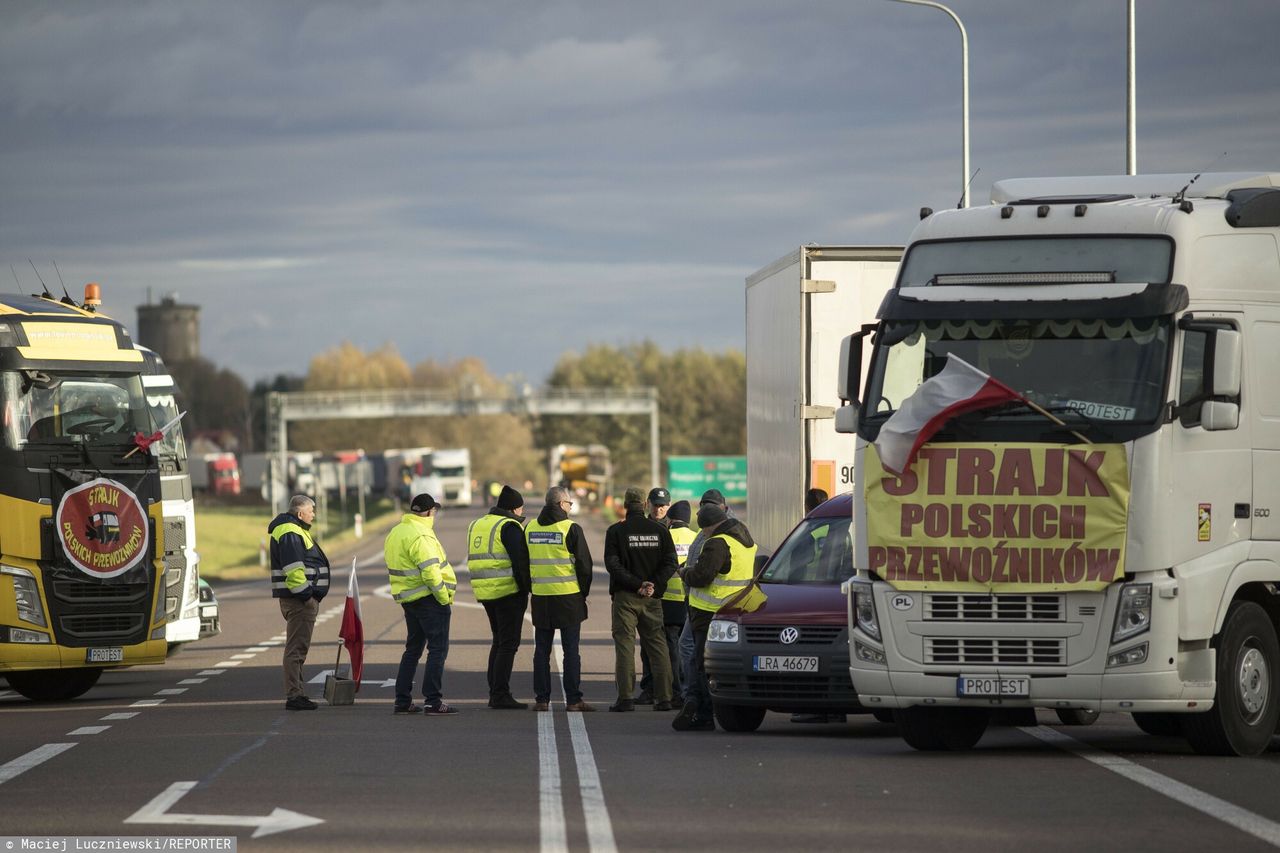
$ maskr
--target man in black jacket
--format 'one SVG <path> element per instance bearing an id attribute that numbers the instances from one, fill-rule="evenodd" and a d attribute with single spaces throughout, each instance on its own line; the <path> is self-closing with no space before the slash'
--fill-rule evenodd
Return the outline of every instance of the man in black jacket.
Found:
<path id="1" fill-rule="evenodd" d="M 653 667 L 655 710 L 671 710 L 671 674 L 663 622 L 661 598 L 676 567 L 676 554 L 672 538 L 665 525 L 645 517 L 639 491 L 629 490 L 625 502 L 626 518 L 607 529 L 605 544 L 605 564 L 610 577 L 610 592 L 612 599 L 612 634 L 615 644 L 615 675 L 618 697 L 610 711 L 634 711 L 635 639 L 638 628 L 642 644 Z"/>

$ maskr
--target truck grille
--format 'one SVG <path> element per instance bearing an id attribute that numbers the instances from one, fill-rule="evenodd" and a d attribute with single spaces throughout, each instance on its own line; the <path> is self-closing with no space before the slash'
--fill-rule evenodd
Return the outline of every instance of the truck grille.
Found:
<path id="1" fill-rule="evenodd" d="M 1051 666 L 1065 664 L 1065 640 L 1060 638 L 958 638 L 933 637 L 926 638 L 925 659 L 926 664 L 953 665 L 1022 665 Z"/>
<path id="2" fill-rule="evenodd" d="M 791 626 L 779 624 L 780 625 L 745 625 L 745 638 L 748 643 L 775 644 L 780 643 L 780 633 L 789 626 L 799 631 L 799 639 L 792 646 L 820 645 L 833 645 L 844 630 L 843 626 L 836 625 L 826 626 Z"/>
<path id="3" fill-rule="evenodd" d="M 62 631 L 71 636 L 86 640 L 105 640 L 126 638 L 144 628 L 144 616 L 140 614 L 121 613 L 117 614 L 77 614 L 61 616 L 60 621 Z"/>
<path id="4" fill-rule="evenodd" d="M 74 604 L 81 603 L 99 604 L 121 602 L 134 602 L 149 597 L 150 589 L 148 585 L 138 584 L 113 584 L 86 582 L 75 580 L 55 580 L 52 584 L 53 596 L 62 601 Z"/>
<path id="5" fill-rule="evenodd" d="M 963 620 L 1003 622 L 1059 622 L 1064 620 L 1064 599 L 1062 595 L 1053 594 L 1039 595 L 1003 595 L 930 593 L 925 598 L 925 619 L 935 621 L 952 621 Z"/>

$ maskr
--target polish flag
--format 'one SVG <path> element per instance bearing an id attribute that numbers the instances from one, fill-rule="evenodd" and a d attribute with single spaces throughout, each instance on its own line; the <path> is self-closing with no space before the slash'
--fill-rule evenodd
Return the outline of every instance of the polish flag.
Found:
<path id="1" fill-rule="evenodd" d="M 353 558 L 339 635 L 349 655 L 351 663 L 351 677 L 355 684 L 355 690 L 359 692 L 361 681 L 363 657 L 363 646 L 364 638 L 355 558 Z"/>
<path id="2" fill-rule="evenodd" d="M 939 373 L 925 381 L 882 426 L 875 445 L 884 469 L 900 474 L 908 467 L 918 451 L 948 420 L 962 414 L 1024 399 L 1021 394 L 950 353 L 947 364 Z"/>

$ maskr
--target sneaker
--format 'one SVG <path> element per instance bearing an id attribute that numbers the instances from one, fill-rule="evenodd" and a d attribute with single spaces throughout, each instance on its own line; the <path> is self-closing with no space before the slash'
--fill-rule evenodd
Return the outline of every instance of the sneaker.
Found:
<path id="1" fill-rule="evenodd" d="M 309 710 L 314 710 L 318 708 L 317 704 L 309 698 L 304 695 L 290 698 L 285 701 L 285 708 L 290 711 Z"/>
<path id="2" fill-rule="evenodd" d="M 614 703 L 607 707 L 610 712 L 631 712 L 635 710 L 635 706 L 633 700 L 619 699 Z"/>
<path id="3" fill-rule="evenodd" d="M 566 705 L 566 711 L 573 712 L 592 712 L 597 711 L 595 707 L 583 701 L 577 702 Z"/>
<path id="4" fill-rule="evenodd" d="M 663 711 L 668 712 L 674 709 L 671 702 L 667 701 L 660 701 L 654 704 L 653 711 Z"/>
<path id="5" fill-rule="evenodd" d="M 424 712 L 428 716 L 452 715 L 458 713 L 457 709 L 442 702 L 432 705 L 427 705 Z"/>
<path id="6" fill-rule="evenodd" d="M 686 703 L 678 715 L 673 719 L 672 724 L 673 729 L 680 731 L 688 730 L 690 723 L 696 715 L 696 706 L 692 703 Z"/>
<path id="7" fill-rule="evenodd" d="M 640 692 L 633 700 L 635 705 L 649 705 L 654 703 L 654 696 L 649 690 L 645 689 Z"/>
<path id="8" fill-rule="evenodd" d="M 412 703 L 407 706 L 395 706 L 393 712 L 395 715 L 406 714 L 414 714 L 423 712 L 422 706 Z"/>
<path id="9" fill-rule="evenodd" d="M 547 712 L 551 709 L 548 702 L 536 702 L 535 707 L 535 711 L 540 712 Z"/>
<path id="10" fill-rule="evenodd" d="M 523 710 L 528 708 L 528 704 L 517 700 L 509 694 L 491 698 L 487 706 L 492 709 L 502 709 Z"/>

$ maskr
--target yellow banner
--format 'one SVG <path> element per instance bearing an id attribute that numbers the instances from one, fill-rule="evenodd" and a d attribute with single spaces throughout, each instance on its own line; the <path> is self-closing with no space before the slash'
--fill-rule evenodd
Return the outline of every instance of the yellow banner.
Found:
<path id="1" fill-rule="evenodd" d="M 1101 589 L 1122 576 L 1130 486 L 1125 448 L 1118 444 L 1071 445 L 958 443 L 922 446 L 916 461 L 900 476 L 884 470 L 873 445 L 866 448 L 864 461 L 869 569 L 899 589 L 966 592 L 1038 592 Z"/>
<path id="2" fill-rule="evenodd" d="M 134 348 L 121 349 L 117 340 L 114 327 L 103 323 L 75 322 L 46 322 L 32 321 L 23 323 L 22 327 L 30 345 L 18 348 L 21 357 L 33 360 L 56 360 L 141 362 L 142 354 Z"/>

